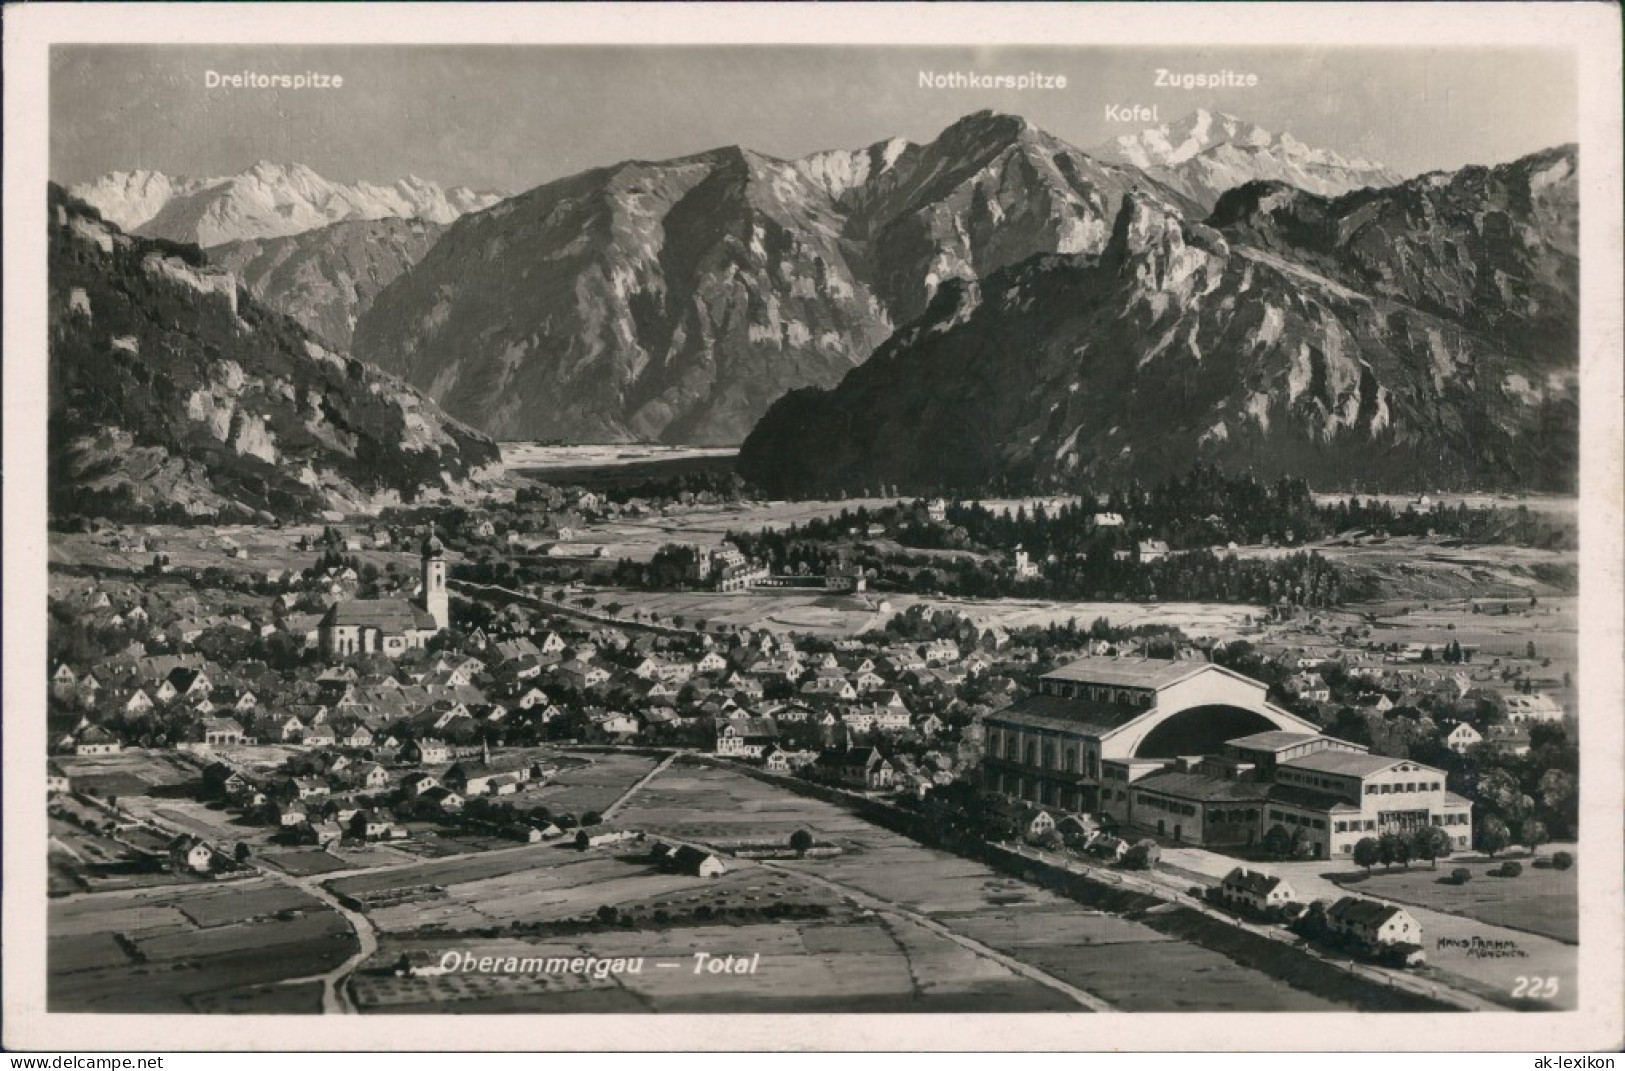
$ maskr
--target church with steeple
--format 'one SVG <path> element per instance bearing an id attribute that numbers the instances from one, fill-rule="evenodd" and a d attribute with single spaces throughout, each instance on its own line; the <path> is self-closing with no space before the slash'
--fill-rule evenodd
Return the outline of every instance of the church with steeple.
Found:
<path id="1" fill-rule="evenodd" d="M 421 600 L 416 603 L 401 598 L 341 600 L 329 607 L 318 627 L 320 649 L 325 659 L 336 660 L 359 654 L 382 654 L 393 658 L 408 650 L 424 647 L 431 638 L 449 626 L 449 599 L 444 546 L 431 529 L 421 546 Z"/>

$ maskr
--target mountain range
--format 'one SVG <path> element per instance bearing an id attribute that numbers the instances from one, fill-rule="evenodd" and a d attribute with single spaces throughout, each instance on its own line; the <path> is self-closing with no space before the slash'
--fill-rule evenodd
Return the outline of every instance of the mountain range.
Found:
<path id="1" fill-rule="evenodd" d="M 1575 479 L 1578 309 L 1576 149 L 1562 146 L 1508 164 L 1400 179 L 1380 164 L 1309 146 L 1232 116 L 1204 112 L 1082 152 L 1016 116 L 977 112 L 922 145 L 896 139 L 784 161 L 733 145 L 668 161 L 628 161 L 570 176 L 508 198 L 416 182 L 340 187 L 299 166 L 259 165 L 239 177 L 195 182 L 149 173 L 107 176 L 83 189 L 132 226 L 150 254 L 189 265 L 189 275 L 276 323 L 289 351 L 314 347 L 398 392 L 416 387 L 473 472 L 490 457 L 456 420 L 501 439 L 743 444 L 740 469 L 775 494 L 856 489 L 882 482 L 923 489 L 1152 477 L 1204 460 L 1300 475 L 1344 487 L 1427 484 L 1564 489 Z M 117 280 L 132 301 L 174 296 L 125 266 Z M 209 352 L 226 357 L 248 336 L 213 325 Z"/>
<path id="2" fill-rule="evenodd" d="M 1037 256 L 983 278 L 944 286 L 924 315 L 904 327 L 833 390 L 795 390 L 775 404 L 741 448 L 739 471 L 776 495 L 892 484 L 921 490 L 981 487 L 994 480 L 1050 487 L 1082 479 L 1160 479 L 1201 461 L 1301 477 L 1333 487 L 1508 487 L 1571 491 L 1577 474 L 1577 151 L 1567 145 L 1496 167 L 1426 175 L 1387 189 L 1362 189 L 1330 199 L 1278 182 L 1252 181 L 1223 195 L 1201 223 L 1148 183 L 1121 201 L 1101 253 Z"/>
<path id="3" fill-rule="evenodd" d="M 422 259 L 443 234 L 445 226 L 425 219 L 388 218 L 344 221 L 286 237 L 246 239 L 215 246 L 204 251 L 210 263 L 234 274 L 251 294 L 266 305 L 294 318 L 328 347 L 349 351 L 355 324 L 383 288 Z"/>
<path id="4" fill-rule="evenodd" d="M 48 300 L 49 350 L 49 503 L 54 518 L 88 515 L 140 520 L 222 519 L 268 521 L 450 496 L 470 486 L 501 464 L 493 441 L 447 417 L 430 401 L 389 375 L 321 345 L 296 321 L 261 306 L 230 273 L 211 266 L 195 246 L 127 234 L 54 184 L 49 193 Z"/>
<path id="5" fill-rule="evenodd" d="M 1125 195 L 1147 184 L 1181 205 L 1189 202 L 1136 169 L 1101 163 L 1017 117 L 983 112 L 962 119 L 926 145 L 894 140 L 787 161 L 732 147 L 663 162 L 630 161 L 550 183 L 454 223 L 419 265 L 384 289 L 355 327 L 355 353 L 395 372 L 499 438 L 737 444 L 774 400 L 795 387 L 833 385 L 953 280 L 973 280 L 1042 252 L 1100 254 Z"/>
<path id="6" fill-rule="evenodd" d="M 1198 110 L 1178 121 L 1112 139 L 1092 151 L 1098 159 L 1134 166 L 1209 211 L 1226 191 L 1256 180 L 1273 180 L 1324 196 L 1335 196 L 1363 188 L 1397 186 L 1402 177 L 1379 163 L 1361 158 L 1347 158 L 1330 149 L 1310 147 L 1288 133 L 1276 134 L 1233 115 Z"/>
<path id="7" fill-rule="evenodd" d="M 386 186 L 369 182 L 342 183 L 326 179 L 305 165 L 261 161 L 239 174 L 209 178 L 172 177 L 156 171 L 111 172 L 91 182 L 71 186 L 68 193 L 98 210 L 103 218 L 129 233 L 210 247 L 230 242 L 292 236 L 342 221 L 412 218 L 443 224 L 496 203 L 504 194 L 459 186 L 449 189 L 412 175 Z"/>

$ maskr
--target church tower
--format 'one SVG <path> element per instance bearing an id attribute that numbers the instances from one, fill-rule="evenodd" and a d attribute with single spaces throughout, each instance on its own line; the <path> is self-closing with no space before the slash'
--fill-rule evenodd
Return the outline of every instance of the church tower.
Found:
<path id="1" fill-rule="evenodd" d="M 446 583 L 446 564 L 444 556 L 444 546 L 434 534 L 431 526 L 422 548 L 421 568 L 422 572 L 421 586 L 424 610 L 433 617 L 438 630 L 443 631 L 449 627 L 449 599 Z"/>

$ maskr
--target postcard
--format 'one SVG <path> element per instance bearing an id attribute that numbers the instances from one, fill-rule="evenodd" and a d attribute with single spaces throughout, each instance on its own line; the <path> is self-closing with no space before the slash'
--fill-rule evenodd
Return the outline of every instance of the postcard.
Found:
<path id="1" fill-rule="evenodd" d="M 6 12 L 5 1043 L 12 1048 L 1124 1049 L 1613 1048 L 1621 1027 L 1621 208 L 1618 9 L 1599 5 L 585 5 L 39 5 Z"/>

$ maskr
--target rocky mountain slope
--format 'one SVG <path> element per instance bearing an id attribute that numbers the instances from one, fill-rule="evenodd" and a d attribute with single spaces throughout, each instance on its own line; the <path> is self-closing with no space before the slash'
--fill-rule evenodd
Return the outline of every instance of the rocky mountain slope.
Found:
<path id="1" fill-rule="evenodd" d="M 234 276 L 208 265 L 197 247 L 128 235 L 53 184 L 49 197 L 49 490 L 52 516 L 93 515 L 135 519 L 284 519 L 326 509 L 359 509 L 456 492 L 501 463 L 491 440 L 447 418 L 429 401 L 391 376 L 319 345 L 299 325 L 240 291 Z"/>
<path id="2" fill-rule="evenodd" d="M 834 385 L 902 322 L 917 316 L 949 280 L 972 280 L 1041 252 L 1099 254 L 1128 191 L 1157 184 L 1132 169 L 1103 165 L 1015 117 L 983 113 L 960 120 L 927 146 L 896 140 L 784 162 L 734 147 L 658 163 L 630 162 L 551 183 L 454 224 L 417 267 L 381 292 L 355 328 L 355 353 L 399 373 L 459 415 L 501 438 L 738 443 L 772 402 L 793 387 Z M 1159 194 L 1184 205 L 1174 190 Z"/>
<path id="3" fill-rule="evenodd" d="M 1209 211 L 1227 190 L 1260 180 L 1281 182 L 1311 193 L 1334 196 L 1363 188 L 1382 188 L 1400 184 L 1401 177 L 1379 163 L 1361 158 L 1346 158 L 1332 150 L 1311 147 L 1287 133 L 1276 134 L 1234 116 L 1198 110 L 1178 121 L 1116 138 L 1096 148 L 1092 154 L 1105 161 L 1135 166 Z"/>
<path id="4" fill-rule="evenodd" d="M 70 189 L 69 193 L 100 211 L 105 219 L 127 232 L 208 247 L 230 242 L 288 236 L 347 220 L 420 219 L 441 225 L 498 202 L 503 194 L 458 187 L 448 189 L 411 175 L 388 186 L 364 181 L 349 184 L 330 181 L 302 164 L 283 165 L 262 161 L 238 175 L 207 178 L 171 177 L 155 171 L 114 172 Z"/>
<path id="5" fill-rule="evenodd" d="M 1569 491 L 1578 461 L 1574 148 L 1538 153 L 1504 166 L 1420 177 L 1393 189 L 1327 199 L 1272 183 L 1253 183 L 1223 198 L 1208 224 L 1194 222 L 1172 201 L 1144 188 L 1124 199 L 1113 219 L 1110 242 L 1099 255 L 1039 256 L 972 283 L 944 285 L 925 314 L 901 330 L 834 390 L 799 390 L 775 404 L 741 448 L 740 471 L 776 494 L 897 484 L 906 489 L 971 488 L 1004 478 L 1012 486 L 1055 486 L 1087 480 L 1157 479 L 1200 461 L 1303 476 L 1327 488 L 1504 487 Z"/>
<path id="6" fill-rule="evenodd" d="M 293 317 L 328 347 L 349 351 L 355 322 L 365 313 L 380 290 L 421 260 L 444 232 L 444 225 L 419 219 L 390 218 L 341 222 L 287 237 L 244 240 L 206 249 L 209 262 L 233 273 L 253 296 L 268 307 Z"/>

